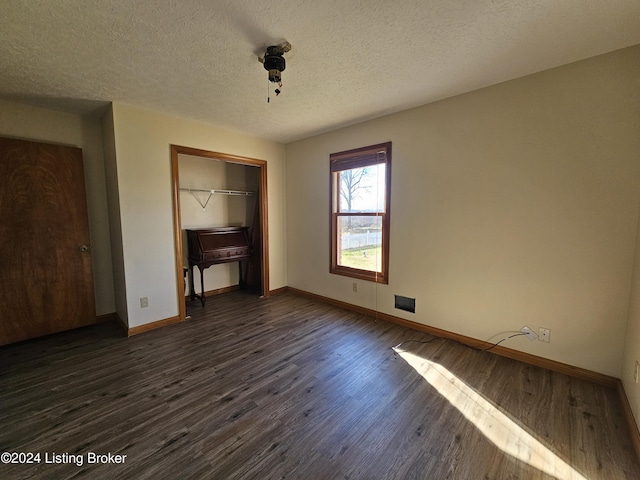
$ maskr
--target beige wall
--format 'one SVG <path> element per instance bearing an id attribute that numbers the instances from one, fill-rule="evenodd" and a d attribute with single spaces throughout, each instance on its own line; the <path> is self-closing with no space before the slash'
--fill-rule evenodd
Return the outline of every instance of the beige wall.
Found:
<path id="1" fill-rule="evenodd" d="M 120 213 L 120 208 L 117 179 L 117 166 L 115 144 L 115 133 L 113 121 L 113 110 L 111 104 L 102 118 L 102 127 L 105 167 L 105 181 L 107 188 L 108 206 L 112 260 L 112 267 L 115 303 L 115 310 L 120 320 L 124 322 L 127 318 L 126 285 L 124 271 L 124 259 Z"/>
<path id="2" fill-rule="evenodd" d="M 635 256 L 634 273 L 631 291 L 631 296 L 624 354 L 622 377 L 624 388 L 637 421 L 640 420 L 640 383 L 636 383 L 635 378 L 635 374 L 636 362 L 640 362 L 640 219 L 638 225 L 638 233 Z"/>
<path id="3" fill-rule="evenodd" d="M 66 113 L 0 100 L 0 135 L 24 139 L 74 146 L 82 149 L 83 154 L 89 223 L 92 248 L 91 252 L 95 287 L 96 311 L 98 315 L 115 312 L 107 204 L 107 197 L 105 184 L 101 125 L 98 116 L 83 116 Z"/>
<path id="4" fill-rule="evenodd" d="M 127 324 L 132 327 L 176 316 L 178 312 L 172 205 L 170 146 L 172 144 L 265 160 L 267 161 L 270 270 L 270 289 L 286 286 L 285 229 L 284 205 L 285 199 L 284 145 L 256 138 L 197 122 L 170 116 L 120 103 L 113 103 L 118 195 L 122 233 L 122 242 L 127 311 Z M 148 297 L 150 307 L 140 308 L 140 297 Z"/>
<path id="5" fill-rule="evenodd" d="M 640 193 L 640 134 L 640 47 L 634 47 L 466 94 L 287 145 L 287 205 L 288 285 L 483 340 L 500 340 L 505 332 L 518 330 L 525 324 L 537 331 L 540 326 L 551 329 L 551 343 L 531 342 L 522 336 L 509 340 L 505 346 L 619 378 L 621 371 Z M 329 186 L 328 159 L 330 153 L 387 141 L 393 141 L 389 286 L 358 281 L 358 293 L 352 291 L 353 279 L 329 274 Z M 416 298 L 416 315 L 393 309 L 394 293 Z"/>

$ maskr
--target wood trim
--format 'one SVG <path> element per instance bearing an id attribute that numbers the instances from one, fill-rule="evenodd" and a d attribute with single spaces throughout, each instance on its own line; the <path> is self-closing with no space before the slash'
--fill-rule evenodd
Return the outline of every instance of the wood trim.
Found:
<path id="1" fill-rule="evenodd" d="M 336 262 L 336 266 L 331 269 L 330 273 L 373 282 L 384 284 L 388 284 L 386 277 L 380 273 L 339 265 L 338 266 Z"/>
<path id="2" fill-rule="evenodd" d="M 579 367 L 574 366 L 542 357 L 515 350 L 506 347 L 498 346 L 490 351 L 496 354 L 532 365 L 544 368 L 576 378 L 581 379 L 612 388 L 616 387 L 617 378 Z"/>
<path id="3" fill-rule="evenodd" d="M 204 292 L 205 297 L 209 297 L 223 294 L 239 290 L 240 286 L 238 284 L 216 289 L 211 290 Z M 190 300 L 190 295 L 185 295 L 185 300 Z"/>
<path id="4" fill-rule="evenodd" d="M 139 334 L 156 329 L 184 321 L 180 316 L 175 316 L 169 318 L 141 325 L 127 329 L 127 335 L 128 337 Z"/>
<path id="5" fill-rule="evenodd" d="M 174 226 L 174 242 L 176 270 L 176 278 L 179 318 L 183 320 L 186 319 L 186 302 L 179 300 L 185 297 L 184 274 L 183 255 L 180 199 L 179 164 L 179 160 L 178 156 L 181 152 L 179 148 L 171 144 L 171 161 L 172 183 L 173 214 Z"/>
<path id="6" fill-rule="evenodd" d="M 262 285 L 262 297 L 269 297 L 270 293 L 269 280 L 269 267 L 270 263 L 269 258 L 269 253 L 268 214 L 267 175 L 267 165 L 265 160 L 260 165 L 260 189 L 259 193 L 260 197 L 260 217 L 261 239 L 262 240 L 261 249 L 262 267 L 261 269 L 262 277 L 261 281 Z"/>
<path id="7" fill-rule="evenodd" d="M 617 379 L 616 385 L 622 406 L 625 419 L 628 425 L 631 438 L 636 457 L 640 460 L 640 431 L 627 396 L 622 381 Z"/>
<path id="8" fill-rule="evenodd" d="M 269 291 L 270 295 L 277 295 L 282 294 L 287 292 L 289 287 L 285 287 L 287 286 L 283 287 Z"/>
<path id="9" fill-rule="evenodd" d="M 243 165 L 249 165 L 261 167 L 266 164 L 266 160 L 255 159 L 253 158 L 235 155 L 217 152 L 172 144 L 171 147 L 176 149 L 179 153 L 188 155 L 197 156 Z"/>
<path id="10" fill-rule="evenodd" d="M 477 349 L 489 348 L 492 343 L 459 334 L 373 310 L 308 292 L 291 287 L 287 287 L 287 291 L 297 295 L 303 296 L 375 318 L 433 335 L 438 337 L 450 339 Z M 613 388 L 617 386 L 619 379 L 592 371 L 501 346 L 497 346 L 489 352 L 535 366 L 541 367 L 577 378 Z"/>
<path id="11" fill-rule="evenodd" d="M 183 267 L 182 225 L 180 215 L 179 158 L 179 154 L 198 156 L 246 166 L 254 166 L 259 168 L 259 178 L 260 182 L 259 195 L 261 250 L 262 267 L 261 272 L 262 297 L 269 297 L 269 258 L 267 172 L 267 162 L 263 160 L 211 151 L 171 144 L 170 146 L 171 154 L 174 233 L 174 245 L 176 268 L 176 279 L 179 316 L 182 320 L 186 320 L 186 305 L 182 299 L 185 295 Z"/>

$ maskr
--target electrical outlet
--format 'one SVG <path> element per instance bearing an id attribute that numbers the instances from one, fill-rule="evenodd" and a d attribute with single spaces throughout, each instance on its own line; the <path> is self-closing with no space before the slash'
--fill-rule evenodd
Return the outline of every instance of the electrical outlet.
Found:
<path id="1" fill-rule="evenodd" d="M 635 367 L 634 378 L 636 385 L 639 381 L 640 371 L 640 364 L 637 360 L 635 363 Z"/>
<path id="2" fill-rule="evenodd" d="M 526 335 L 529 339 L 531 341 L 537 340 L 538 336 L 538 335 L 531 330 L 528 326 L 525 326 L 521 328 L 520 331 Z"/>
<path id="3" fill-rule="evenodd" d="M 353 282 L 352 287 L 353 292 L 356 292 L 356 294 L 358 290 L 358 286 L 356 282 Z"/>
<path id="4" fill-rule="evenodd" d="M 149 306 L 148 297 L 141 297 L 140 300 L 140 306 L 141 308 L 145 308 Z"/>
<path id="5" fill-rule="evenodd" d="M 545 328 L 540 327 L 539 330 L 539 340 L 545 342 L 550 342 L 550 330 Z"/>

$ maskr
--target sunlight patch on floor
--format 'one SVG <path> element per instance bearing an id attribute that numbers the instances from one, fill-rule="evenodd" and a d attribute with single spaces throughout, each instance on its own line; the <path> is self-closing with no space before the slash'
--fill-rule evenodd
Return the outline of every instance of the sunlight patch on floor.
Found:
<path id="1" fill-rule="evenodd" d="M 507 454 L 519 460 L 527 463 L 533 467 L 560 480 L 588 480 L 522 428 L 447 369 L 441 365 L 405 351 L 393 349 L 457 409 L 484 434 L 486 438 Z"/>

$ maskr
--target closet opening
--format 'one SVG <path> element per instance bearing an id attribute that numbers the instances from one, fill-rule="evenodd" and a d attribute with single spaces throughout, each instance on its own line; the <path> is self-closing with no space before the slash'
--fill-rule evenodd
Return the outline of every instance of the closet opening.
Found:
<path id="1" fill-rule="evenodd" d="M 181 320 L 187 319 L 187 308 L 206 307 L 206 301 L 211 301 L 213 296 L 241 288 L 266 298 L 269 294 L 268 272 L 267 172 L 266 161 L 175 145 L 171 145 L 171 150 L 176 273 L 179 313 Z M 199 247 L 207 253 L 197 263 L 192 259 Z"/>

